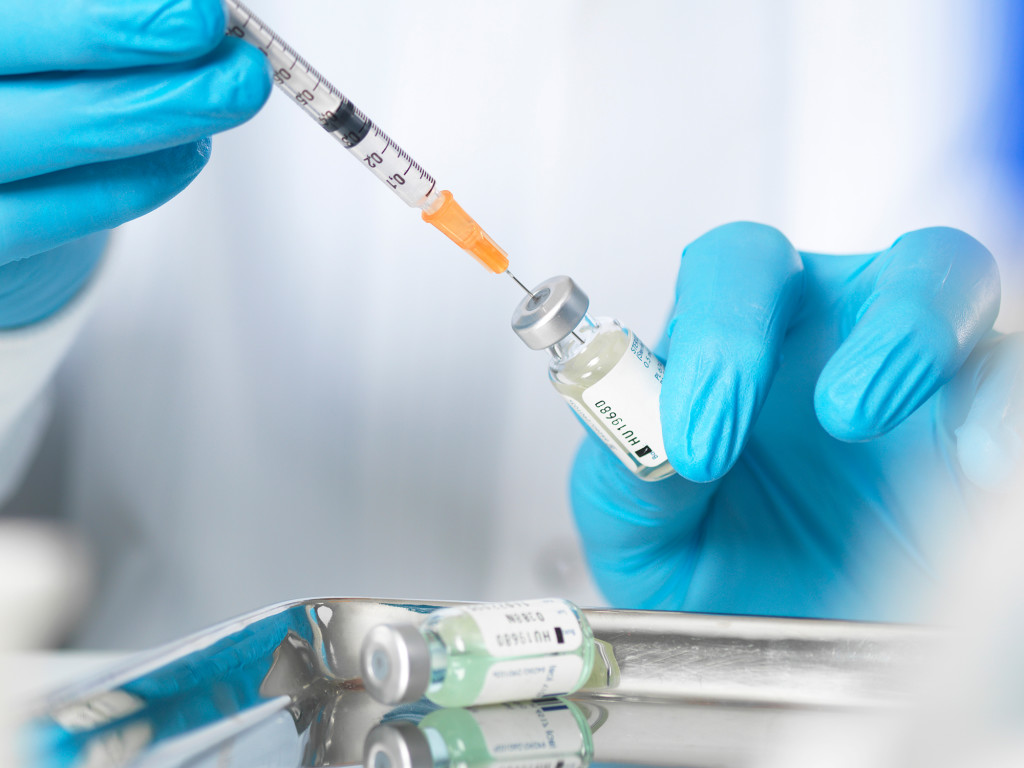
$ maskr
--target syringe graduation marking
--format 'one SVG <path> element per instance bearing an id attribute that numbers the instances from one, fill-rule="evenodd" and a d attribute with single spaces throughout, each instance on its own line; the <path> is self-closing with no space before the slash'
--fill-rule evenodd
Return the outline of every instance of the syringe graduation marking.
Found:
<path id="1" fill-rule="evenodd" d="M 228 34 L 247 40 L 264 52 L 271 64 L 275 84 L 315 119 L 369 170 L 408 205 L 422 210 L 421 217 L 440 231 L 497 275 L 508 268 L 507 254 L 454 199 L 449 191 L 437 189 L 437 181 L 336 88 L 239 0 L 222 0 L 228 12 Z"/>
<path id="2" fill-rule="evenodd" d="M 328 133 L 341 132 L 341 140 L 348 146 L 353 146 L 363 139 L 373 126 L 372 122 L 348 99 L 299 54 L 243 4 L 229 2 L 229 6 L 233 5 L 246 14 L 246 20 L 239 26 L 243 31 L 247 29 L 250 21 L 259 27 L 259 31 L 268 36 L 266 46 L 261 49 L 267 57 L 272 59 L 272 48 L 275 43 L 281 48 L 282 52 L 292 57 L 292 63 L 286 68 L 289 75 L 285 78 L 283 68 L 277 69 L 274 73 L 275 84 L 283 87 L 285 79 L 289 79 L 297 64 L 313 79 L 313 94 L 323 85 L 338 101 L 338 106 L 333 110 L 325 111 L 319 121 Z"/>
<path id="3" fill-rule="evenodd" d="M 348 149 L 376 176 L 410 206 L 427 209 L 436 202 L 435 180 L 359 109 L 243 3 L 236 0 L 223 0 L 229 12 L 229 34 L 247 39 L 263 51 L 272 64 L 275 84 L 287 93 L 329 133 L 337 139 Z M 403 163 L 409 163 L 403 171 Z M 417 172 L 410 178 L 411 171 Z M 386 154 L 388 148 L 394 149 Z"/>

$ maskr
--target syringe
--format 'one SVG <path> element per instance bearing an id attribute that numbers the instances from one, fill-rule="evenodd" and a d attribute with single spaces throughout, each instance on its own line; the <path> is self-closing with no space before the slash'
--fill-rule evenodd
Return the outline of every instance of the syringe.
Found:
<path id="1" fill-rule="evenodd" d="M 508 271 L 509 260 L 505 252 L 455 200 L 450 191 L 440 189 L 432 176 L 245 5 L 237 0 L 223 0 L 228 16 L 227 34 L 247 40 L 266 55 L 272 65 L 274 83 L 351 152 L 363 166 L 384 183 L 409 206 L 422 209 L 422 218 L 438 229 L 496 275 L 505 272 L 528 293 L 532 293 Z"/>

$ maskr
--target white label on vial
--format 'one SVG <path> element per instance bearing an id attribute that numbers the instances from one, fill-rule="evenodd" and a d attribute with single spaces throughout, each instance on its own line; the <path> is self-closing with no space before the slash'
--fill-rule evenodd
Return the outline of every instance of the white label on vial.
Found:
<path id="1" fill-rule="evenodd" d="M 568 704 L 563 700 L 551 699 L 546 701 L 510 704 L 480 708 L 472 710 L 483 739 L 491 756 L 497 760 L 530 761 L 528 765 L 534 765 L 533 761 L 556 756 L 574 757 L 583 752 L 584 741 L 580 726 Z"/>
<path id="2" fill-rule="evenodd" d="M 538 600 L 496 603 L 467 607 L 466 609 L 475 620 L 483 638 L 486 649 L 491 656 L 507 657 L 559 653 L 578 650 L 583 640 L 582 630 L 576 615 L 565 601 L 555 598 L 547 598 Z"/>
<path id="3" fill-rule="evenodd" d="M 589 413 L 586 422 L 613 449 L 620 459 L 626 454 L 647 467 L 656 467 L 665 461 L 666 455 L 661 428 L 659 402 L 662 381 L 664 376 L 664 365 L 630 330 L 626 352 L 614 368 L 581 395 Z M 596 430 L 593 426 L 594 422 L 600 425 Z"/>
<path id="4" fill-rule="evenodd" d="M 564 655 L 514 659 L 495 662 L 489 669 L 480 692 L 473 704 L 477 705 L 514 700 L 529 700 L 572 692 L 579 682 L 583 672 L 583 660 L 577 655 L 568 654 Z"/>
<path id="5" fill-rule="evenodd" d="M 576 414 L 581 418 L 595 436 L 601 439 L 604 444 L 615 454 L 618 459 L 632 469 L 634 465 L 630 458 L 629 454 L 595 419 L 584 404 L 563 393 L 563 397 Z"/>

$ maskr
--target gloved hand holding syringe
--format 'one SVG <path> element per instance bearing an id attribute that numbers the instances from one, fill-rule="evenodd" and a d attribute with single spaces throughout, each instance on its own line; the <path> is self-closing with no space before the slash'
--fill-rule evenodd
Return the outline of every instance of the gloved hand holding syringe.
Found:
<path id="1" fill-rule="evenodd" d="M 451 192 L 441 189 L 429 173 L 245 5 L 237 0 L 223 0 L 228 13 L 228 34 L 247 40 L 265 54 L 272 65 L 274 83 L 352 153 L 366 169 L 383 182 L 409 206 L 421 209 L 423 219 L 438 229 L 495 274 L 507 273 L 524 291 L 531 292 L 508 271 L 509 261 L 506 253 L 455 200 Z"/>

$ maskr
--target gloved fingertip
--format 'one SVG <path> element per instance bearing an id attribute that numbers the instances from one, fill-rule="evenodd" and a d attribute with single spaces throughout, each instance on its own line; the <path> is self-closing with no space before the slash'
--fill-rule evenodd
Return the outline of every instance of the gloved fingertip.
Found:
<path id="1" fill-rule="evenodd" d="M 211 87 L 211 103 L 217 105 L 222 112 L 232 114 L 240 122 L 247 120 L 257 113 L 269 98 L 272 88 L 272 81 L 270 64 L 264 55 L 254 47 L 240 40 L 226 38 L 218 51 L 221 55 L 217 75 Z"/>
<path id="2" fill-rule="evenodd" d="M 905 420 L 914 409 L 907 404 L 908 399 L 890 391 L 882 395 L 876 392 L 885 386 L 859 388 L 855 385 L 834 384 L 830 386 L 817 386 L 814 398 L 815 411 L 819 422 L 826 432 L 837 440 L 850 443 L 868 441 L 886 434 Z"/>
<path id="3" fill-rule="evenodd" d="M 153 153 L 150 157 L 154 165 L 158 165 L 163 174 L 173 180 L 172 183 L 183 189 L 195 179 L 205 167 L 210 159 L 212 151 L 212 140 L 207 137 L 194 142 Z"/>
<path id="4" fill-rule="evenodd" d="M 169 6 L 164 15 L 164 28 L 172 30 L 176 33 L 176 37 L 185 44 L 191 43 L 194 55 L 200 55 L 217 47 L 224 35 L 227 23 L 227 15 L 221 0 L 177 0 Z"/>
<path id="5" fill-rule="evenodd" d="M 886 434 L 900 424 L 928 399 L 949 375 L 942 366 L 943 356 L 936 350 L 944 344 L 942 335 L 928 317 L 916 317 L 914 322 L 893 321 L 886 325 L 878 318 L 860 322 L 823 369 L 815 388 L 814 403 L 818 419 L 824 429 L 835 438 L 847 442 L 863 441 Z"/>
<path id="6" fill-rule="evenodd" d="M 972 483 L 987 490 L 995 491 L 1005 486 L 1015 476 L 1024 455 L 1024 441 L 1018 433 L 1008 425 L 1001 424 L 992 429 L 974 419 L 970 419 L 955 431 L 957 442 L 957 457 L 963 472 Z"/>
<path id="7" fill-rule="evenodd" d="M 751 254 L 763 254 L 772 254 L 778 260 L 789 263 L 791 269 L 795 272 L 802 271 L 799 255 L 784 234 L 774 227 L 761 223 L 749 221 L 735 221 L 720 225 L 708 231 L 684 249 L 682 256 L 684 261 L 696 252 L 705 253 L 739 251 Z"/>
<path id="8" fill-rule="evenodd" d="M 135 48 L 151 50 L 167 57 L 185 59 L 198 57 L 215 49 L 224 38 L 227 19 L 226 12 L 220 0 L 166 0 L 147 10 L 145 6 L 136 9 L 135 13 L 126 17 L 126 21 L 135 24 Z"/>
<path id="9" fill-rule="evenodd" d="M 107 220 L 102 221 L 105 228 L 113 228 L 124 222 L 145 214 L 173 198 L 191 184 L 210 160 L 212 143 L 208 137 L 194 142 L 161 150 L 143 156 L 90 167 L 93 175 L 104 180 L 108 190 L 120 190 L 111 197 L 118 200 L 120 205 L 104 209 Z"/>
<path id="10" fill-rule="evenodd" d="M 733 467 L 746 443 L 757 399 L 753 383 L 741 371 L 729 364 L 730 358 L 718 357 L 717 364 L 703 365 L 707 358 L 681 374 L 673 376 L 669 387 L 662 389 L 661 414 L 666 449 L 670 463 L 683 478 L 696 483 L 708 483 L 720 479 Z M 678 355 L 672 356 L 679 366 L 682 361 Z M 735 360 L 742 361 L 744 355 L 737 353 Z"/>
<path id="11" fill-rule="evenodd" d="M 858 391 L 848 382 L 837 379 L 827 381 L 823 375 L 819 380 L 814 392 L 814 407 L 819 422 L 828 434 L 842 442 L 858 442 L 877 436 L 878 432 L 873 423 L 866 415 L 861 400 L 862 392 Z"/>
<path id="12" fill-rule="evenodd" d="M 193 143 L 192 147 L 196 161 L 200 164 L 199 167 L 200 171 L 208 162 L 212 154 L 212 137 L 204 137 Z"/>
<path id="13" fill-rule="evenodd" d="M 724 454 L 721 450 L 716 450 L 712 441 L 704 442 L 698 446 L 691 442 L 679 441 L 666 446 L 670 462 L 678 474 L 691 482 L 704 484 L 716 481 L 725 475 L 733 465 L 738 457 Z"/>

